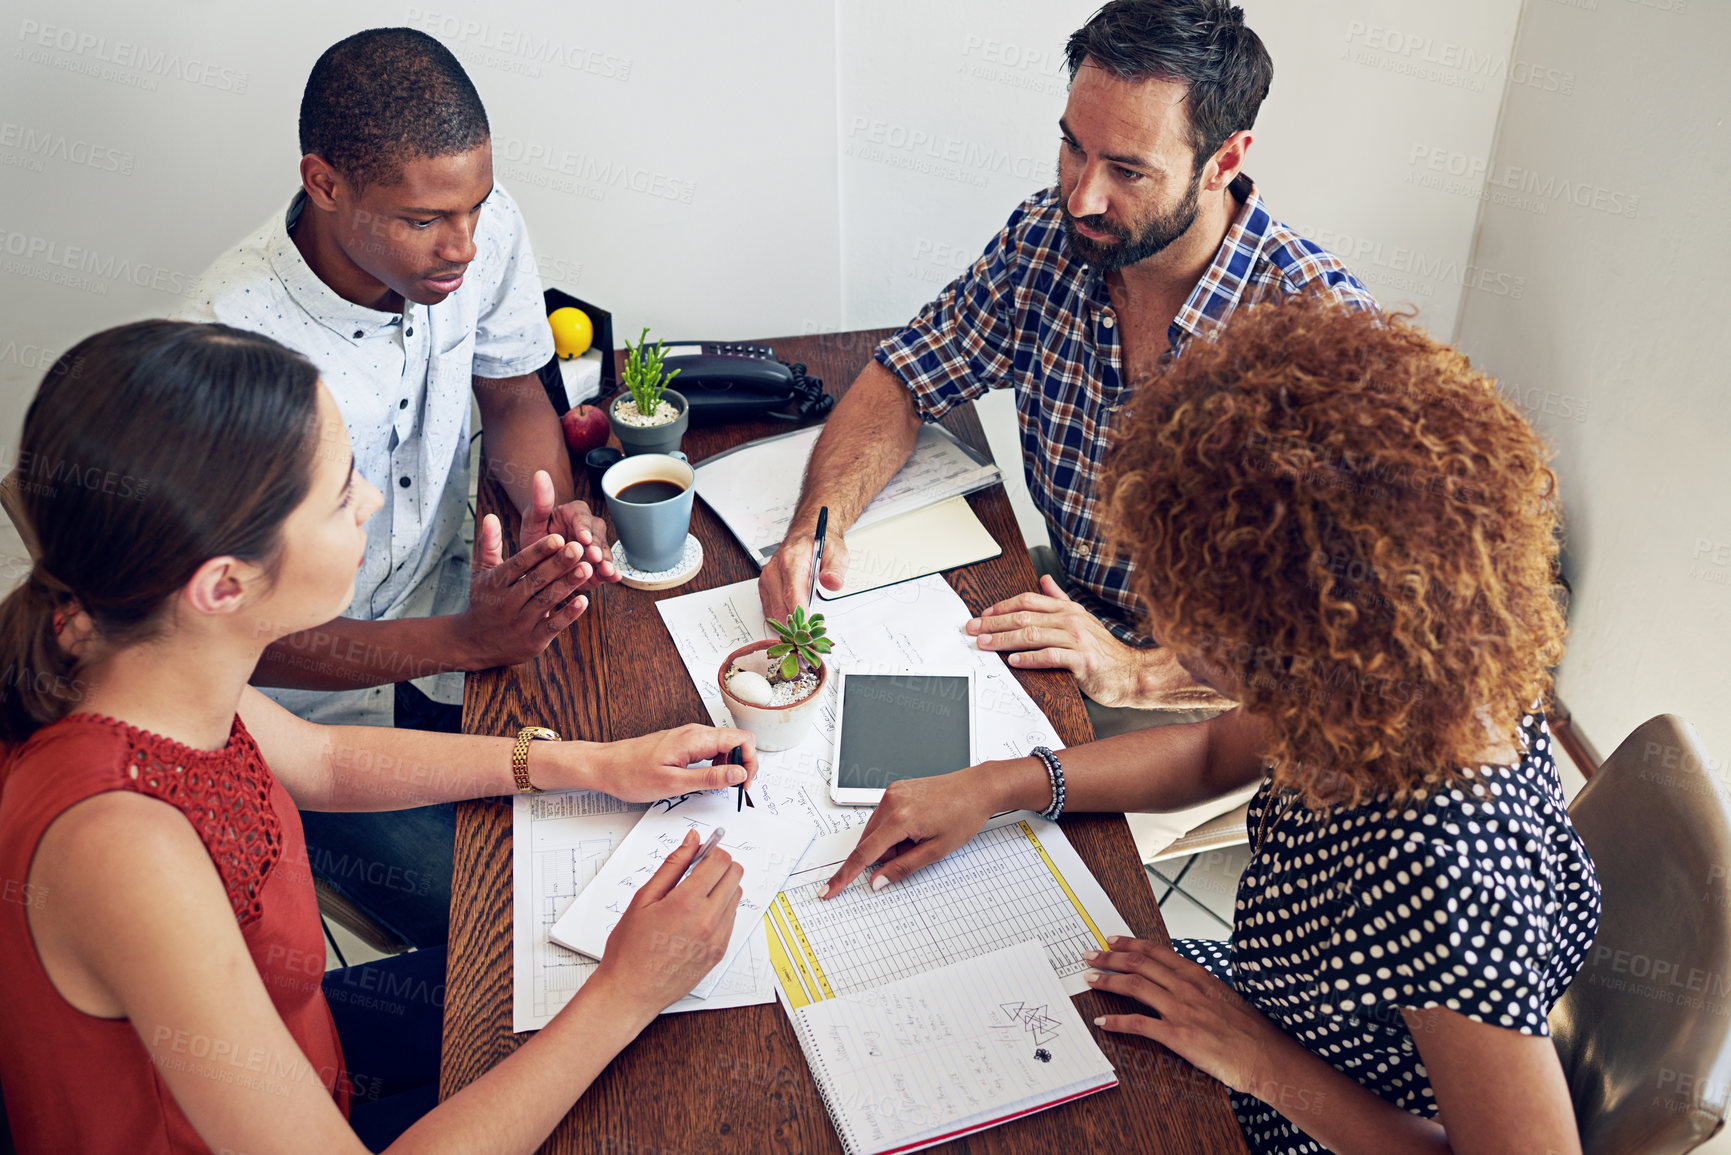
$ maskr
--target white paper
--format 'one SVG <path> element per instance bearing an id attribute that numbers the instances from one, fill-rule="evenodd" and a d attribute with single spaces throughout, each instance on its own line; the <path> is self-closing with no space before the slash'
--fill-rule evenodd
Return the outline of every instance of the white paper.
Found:
<path id="1" fill-rule="evenodd" d="M 760 808 L 736 809 L 738 794 L 733 788 L 684 795 L 652 804 L 553 926 L 550 939 L 596 959 L 603 955 L 608 937 L 619 923 L 633 897 L 691 831 L 703 842 L 718 826 L 725 830 L 719 844 L 744 868 L 741 896 L 725 956 L 695 987 L 692 994 L 705 999 L 718 987 L 735 957 L 755 934 L 761 936 L 762 918 L 816 834 L 809 824 L 770 813 Z"/>
<path id="2" fill-rule="evenodd" d="M 575 358 L 560 358 L 559 367 L 568 407 L 574 408 L 600 396 L 603 364 L 601 350 L 592 349 Z"/>
<path id="3" fill-rule="evenodd" d="M 980 651 L 963 628 L 970 615 L 964 603 L 941 576 L 932 575 L 824 605 L 822 610 L 833 650 L 826 658 L 833 671 L 882 672 L 908 667 L 971 666 L 977 669 L 975 692 L 977 756 L 983 760 L 1026 756 L 1034 745 L 1062 746 L 1052 725 L 995 652 Z M 736 648 L 768 636 L 755 580 L 659 601 L 657 607 L 714 724 L 733 725 L 717 682 L 720 663 Z M 759 754 L 760 771 L 752 792 L 759 806 L 778 814 L 801 814 L 822 834 L 865 824 L 870 808 L 838 806 L 829 796 L 838 678 L 830 677 L 806 737 L 793 749 Z"/>
<path id="4" fill-rule="evenodd" d="M 718 515 L 760 565 L 782 544 L 796 509 L 805 466 L 822 428 L 818 426 L 751 443 L 710 458 L 695 467 L 695 491 Z M 941 427 L 923 424 L 911 457 L 863 512 L 852 528 L 858 528 L 999 482 L 1001 475 L 995 464 L 978 460 L 970 450 Z"/>
<path id="5" fill-rule="evenodd" d="M 1049 722 L 995 654 L 979 651 L 962 627 L 970 615 L 961 600 L 942 578 L 934 575 L 824 606 L 824 612 L 837 648 L 830 656 L 837 668 L 870 670 L 922 664 L 976 664 L 977 750 L 982 759 L 1024 756 L 1034 745 L 1061 745 Z M 599 795 L 573 792 L 519 797 L 514 802 L 514 1031 L 539 1029 L 563 1006 L 597 964 L 548 940 L 548 931 L 595 872 L 592 826 L 563 813 L 575 804 L 551 800 L 582 797 L 584 806 L 614 808 L 610 848 L 622 840 L 641 810 Z M 767 635 L 754 580 L 656 603 L 714 724 L 733 724 L 714 679 L 721 661 L 733 649 Z M 857 832 L 870 817 L 869 808 L 840 806 L 829 800 L 828 781 L 833 748 L 833 684 L 829 701 L 818 708 L 810 735 L 793 750 L 760 754 L 760 772 L 751 792 L 758 808 L 770 814 L 801 817 L 818 834 Z M 757 927 L 719 985 L 704 999 L 687 997 L 668 1009 L 675 1011 L 758 1004 L 775 1000 L 773 971 L 761 927 Z M 814 860 L 823 844 L 820 840 L 807 855 Z"/>
<path id="6" fill-rule="evenodd" d="M 600 793 L 572 791 L 516 796 L 513 803 L 513 1032 L 544 1028 L 600 964 L 549 940 L 550 929 L 648 807 L 627 804 Z M 687 996 L 666 1009 L 668 1013 L 773 1002 L 774 978 L 762 932 L 753 936 L 707 999 Z"/>
<path id="7" fill-rule="evenodd" d="M 869 870 L 835 898 L 816 897 L 858 842 L 855 831 L 833 835 L 814 844 L 772 909 L 771 926 L 788 958 L 803 963 L 790 973 L 799 987 L 786 993 L 793 1004 L 839 997 L 1025 941 L 1038 942 L 1067 994 L 1086 991 L 1084 951 L 1107 949 L 1107 939 L 1133 933 L 1057 824 L 1024 811 L 994 817 L 973 840 L 943 859 L 876 893 L 869 890 Z"/>

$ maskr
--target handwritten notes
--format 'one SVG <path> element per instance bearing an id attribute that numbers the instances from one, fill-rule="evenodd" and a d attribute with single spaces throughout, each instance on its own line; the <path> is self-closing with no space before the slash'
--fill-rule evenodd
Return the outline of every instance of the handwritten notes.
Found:
<path id="1" fill-rule="evenodd" d="M 811 824 L 771 813 L 762 807 L 737 809 L 737 792 L 731 788 L 676 797 L 652 804 L 549 932 L 553 942 L 594 958 L 603 957 L 608 939 L 635 894 L 692 830 L 701 842 L 717 825 L 726 829 L 719 845 L 744 867 L 743 890 L 726 955 L 698 984 L 692 994 L 705 999 L 718 987 L 736 956 L 754 934 L 762 939 L 762 917 L 816 834 Z"/>
<path id="2" fill-rule="evenodd" d="M 595 960 L 550 940 L 551 929 L 630 831 L 647 807 L 623 802 L 596 792 L 568 791 L 516 796 L 513 801 L 513 1032 L 524 1032 L 543 1028 L 565 1006 L 599 965 Z M 763 935 L 754 935 L 706 999 L 686 996 L 667 1008 L 667 1014 L 774 1002 L 774 970 Z"/>
<path id="3" fill-rule="evenodd" d="M 788 1010 L 842 1142 L 850 1155 L 912 1151 L 1118 1085 L 1113 1069 L 1059 984 L 1038 943 L 1026 942 L 854 994 Z"/>

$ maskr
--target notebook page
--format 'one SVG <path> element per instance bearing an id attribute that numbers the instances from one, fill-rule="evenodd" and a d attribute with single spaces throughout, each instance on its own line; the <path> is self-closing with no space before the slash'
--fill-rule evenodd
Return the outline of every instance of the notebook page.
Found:
<path id="1" fill-rule="evenodd" d="M 1023 943 L 891 984 L 793 1010 L 810 1065 L 825 1090 L 832 1117 L 845 1145 L 857 1155 L 914 1150 L 1117 1084 L 1113 1069 L 1054 975 L 1039 944 Z"/>
<path id="2" fill-rule="evenodd" d="M 816 831 L 807 823 L 774 815 L 765 808 L 740 809 L 736 790 L 728 788 L 665 799 L 650 806 L 548 933 L 551 941 L 593 958 L 601 958 L 609 935 L 622 918 L 632 897 L 690 832 L 703 840 L 718 826 L 725 830 L 719 845 L 744 867 L 743 891 L 725 957 L 695 987 L 692 994 L 707 999 L 725 976 L 734 958 L 760 930 L 764 913 L 812 841 Z"/>
<path id="3" fill-rule="evenodd" d="M 709 457 L 695 467 L 694 488 L 760 564 L 775 552 L 785 537 L 797 505 L 804 466 L 823 428 L 818 426 L 748 443 Z M 996 466 L 937 425 L 923 425 L 909 460 L 861 514 L 854 529 L 999 482 L 1001 475 Z"/>

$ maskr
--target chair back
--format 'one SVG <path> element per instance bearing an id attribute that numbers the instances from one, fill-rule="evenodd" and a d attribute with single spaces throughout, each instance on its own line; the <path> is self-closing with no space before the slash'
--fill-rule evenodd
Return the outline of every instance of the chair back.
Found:
<path id="1" fill-rule="evenodd" d="M 1548 1017 L 1569 1085 L 1585 1155 L 1670 1155 L 1691 1150 L 1718 1132 L 1726 1117 L 1731 1087 L 1731 788 L 1719 776 L 1726 768 L 1708 760 L 1691 726 L 1671 715 L 1648 720 L 1624 741 L 1576 796 L 1569 813 L 1595 864 L 1604 895 L 1600 929 L 1583 968 Z"/>

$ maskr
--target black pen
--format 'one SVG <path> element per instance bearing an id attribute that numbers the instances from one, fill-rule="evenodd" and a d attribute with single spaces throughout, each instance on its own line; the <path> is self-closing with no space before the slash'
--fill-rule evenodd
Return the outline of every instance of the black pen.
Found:
<path id="1" fill-rule="evenodd" d="M 824 506 L 820 510 L 816 528 L 816 547 L 811 566 L 810 582 L 807 601 L 808 607 L 814 605 L 827 531 L 828 508 Z"/>
<path id="2" fill-rule="evenodd" d="M 748 805 L 755 809 L 755 804 L 750 798 L 743 781 L 735 788 L 740 792 L 736 801 L 736 813 Z M 735 746 L 731 752 L 728 759 L 730 765 L 744 765 L 743 746 Z"/>

